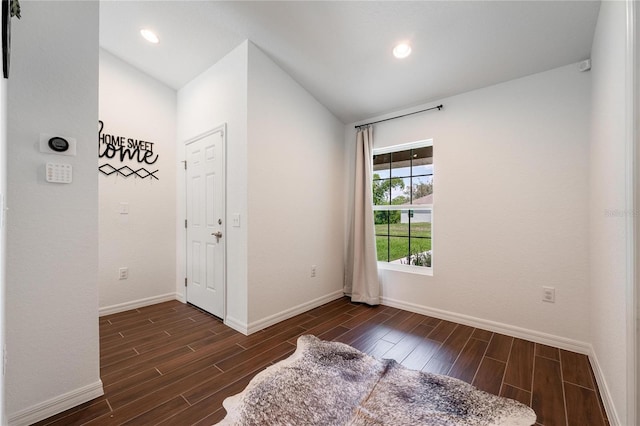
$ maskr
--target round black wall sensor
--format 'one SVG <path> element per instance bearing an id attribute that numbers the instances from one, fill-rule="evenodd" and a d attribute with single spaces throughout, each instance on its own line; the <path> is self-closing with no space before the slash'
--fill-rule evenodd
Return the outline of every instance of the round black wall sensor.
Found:
<path id="1" fill-rule="evenodd" d="M 69 148 L 69 142 L 63 138 L 61 137 L 54 137 L 49 139 L 48 144 L 49 148 L 56 152 L 64 152 L 68 150 Z"/>

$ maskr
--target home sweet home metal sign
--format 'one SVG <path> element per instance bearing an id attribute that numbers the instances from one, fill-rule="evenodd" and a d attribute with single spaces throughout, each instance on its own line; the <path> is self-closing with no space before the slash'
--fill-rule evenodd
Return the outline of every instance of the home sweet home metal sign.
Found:
<path id="1" fill-rule="evenodd" d="M 114 174 L 126 177 L 134 176 L 144 179 L 146 178 L 159 180 L 156 174 L 159 169 L 147 168 L 143 166 L 149 166 L 156 163 L 159 155 L 154 152 L 154 142 L 152 142 L 104 132 L 104 122 L 100 120 L 99 123 L 98 154 L 100 159 L 104 158 L 112 162 L 106 162 L 100 165 L 98 169 L 100 172 L 108 176 Z M 128 161 L 133 161 L 144 167 L 130 167 L 127 165 L 116 164 L 115 166 L 110 163 L 117 160 L 121 163 Z"/>

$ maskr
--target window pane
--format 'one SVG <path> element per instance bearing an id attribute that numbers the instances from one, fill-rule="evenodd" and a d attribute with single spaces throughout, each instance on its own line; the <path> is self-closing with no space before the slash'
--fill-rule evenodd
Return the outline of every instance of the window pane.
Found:
<path id="1" fill-rule="evenodd" d="M 406 151 L 393 152 L 391 155 L 391 177 L 407 177 L 411 176 L 411 154 L 412 150 L 404 150 Z"/>
<path id="2" fill-rule="evenodd" d="M 372 183 L 373 199 L 374 205 L 390 205 L 388 204 L 400 205 L 409 203 L 409 189 L 412 178 L 374 179 Z"/>
<path id="3" fill-rule="evenodd" d="M 372 184 L 373 205 L 386 205 L 390 204 L 391 196 L 391 191 L 389 190 L 391 183 L 391 179 L 383 179 L 379 180 L 374 180 Z"/>
<path id="4" fill-rule="evenodd" d="M 417 266 L 422 266 L 431 267 L 431 239 L 421 238 L 411 238 L 411 253 L 410 264 Z"/>
<path id="5" fill-rule="evenodd" d="M 422 176 L 418 177 L 413 177 L 413 184 L 410 191 L 406 190 L 407 194 L 411 191 L 411 199 L 412 204 L 433 204 L 433 176 Z"/>
<path id="6" fill-rule="evenodd" d="M 384 236 L 378 236 L 376 237 L 377 259 L 379 261 L 388 262 L 388 237 Z"/>
<path id="7" fill-rule="evenodd" d="M 404 237 L 389 237 L 389 262 L 399 263 L 408 256 L 409 250 L 409 242 L 408 238 Z"/>
<path id="8" fill-rule="evenodd" d="M 431 250 L 431 239 L 427 238 L 410 238 L 411 248 L 411 254 L 414 255 L 417 253 L 419 253 Z"/>
<path id="9" fill-rule="evenodd" d="M 413 216 L 411 219 L 411 226 L 410 231 L 412 237 L 426 237 L 431 238 L 431 210 L 413 210 Z"/>
<path id="10" fill-rule="evenodd" d="M 410 204 L 409 191 L 410 186 L 411 187 L 411 177 L 401 178 L 396 178 L 391 179 L 393 186 L 391 193 L 391 205 L 406 205 Z"/>
<path id="11" fill-rule="evenodd" d="M 433 174 L 433 149 L 432 145 L 427 147 L 419 148 L 412 150 L 412 173 L 414 176 L 419 175 L 429 174 Z"/>
<path id="12" fill-rule="evenodd" d="M 379 155 L 373 155 L 373 167 L 374 175 L 377 174 L 382 178 L 390 178 L 390 172 L 391 154 L 381 154 Z"/>

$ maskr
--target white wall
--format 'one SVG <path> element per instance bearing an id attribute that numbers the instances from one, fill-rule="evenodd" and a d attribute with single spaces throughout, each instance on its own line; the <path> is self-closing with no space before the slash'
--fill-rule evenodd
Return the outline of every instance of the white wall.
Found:
<path id="1" fill-rule="evenodd" d="M 598 363 L 607 382 L 600 389 L 610 394 L 618 419 L 611 419 L 613 424 L 630 425 L 634 421 L 627 417 L 627 404 L 632 404 L 631 395 L 627 395 L 627 381 L 633 379 L 627 375 L 627 364 L 630 348 L 627 341 L 627 289 L 628 277 L 627 239 L 631 237 L 631 230 L 626 227 L 631 211 L 625 198 L 629 189 L 626 169 L 627 159 L 626 125 L 626 96 L 632 92 L 626 85 L 626 23 L 625 2 L 602 1 L 592 49 L 592 71 L 593 87 L 592 94 L 590 184 L 590 242 L 591 251 L 590 266 L 591 298 L 590 311 L 591 339 Z"/>
<path id="2" fill-rule="evenodd" d="M 152 162 L 157 154 L 157 160 L 153 165 L 126 158 L 123 163 L 118 156 L 111 159 L 104 157 L 99 159 L 99 165 L 108 164 L 116 168 L 128 166 L 135 171 L 142 167 L 154 173 L 157 178 L 99 174 L 99 206 L 100 210 L 99 231 L 99 291 L 101 313 L 130 309 L 137 304 L 148 304 L 175 297 L 176 255 L 176 149 L 176 123 L 177 95 L 176 91 L 151 78 L 104 50 L 100 50 L 100 64 L 99 117 L 104 123 L 103 133 L 152 142 Z M 119 267 L 129 267 L 129 279 L 118 280 Z M 120 205 L 128 202 L 129 214 L 120 214 Z"/>
<path id="3" fill-rule="evenodd" d="M 227 178 L 226 207 L 228 220 L 232 214 L 241 214 L 241 227 L 227 226 L 223 232 L 225 234 L 227 255 L 226 275 L 227 279 L 226 288 L 227 299 L 226 312 L 227 320 L 231 319 L 234 324 L 247 324 L 247 229 L 246 225 L 247 209 L 247 56 L 248 42 L 244 42 L 209 69 L 178 91 L 178 134 L 176 148 L 176 155 L 178 162 L 177 198 L 178 212 L 176 227 L 178 236 L 176 292 L 184 299 L 185 256 L 184 249 L 185 234 L 184 230 L 185 208 L 184 197 L 185 177 L 181 162 L 185 157 L 184 142 L 195 137 L 224 123 L 227 124 L 226 170 Z"/>
<path id="4" fill-rule="evenodd" d="M 418 311 L 455 316 L 460 321 L 482 322 L 484 326 L 516 333 L 536 334 L 537 340 L 585 350 L 589 336 L 588 317 L 588 162 L 590 74 L 578 72 L 575 64 L 448 98 L 425 106 L 445 105 L 442 109 L 374 125 L 374 146 L 380 147 L 433 138 L 434 150 L 433 276 L 387 271 L 380 272 L 384 303 Z M 350 124 L 346 129 L 346 155 L 352 164 L 355 131 Z M 556 288 L 556 304 L 542 303 L 542 285 Z"/>
<path id="5" fill-rule="evenodd" d="M 327 301 L 342 296 L 343 274 L 343 245 L 344 177 L 342 172 L 343 152 L 343 124 L 296 82 L 253 44 L 249 43 L 248 93 L 248 259 L 249 305 L 249 329 L 254 330 L 268 324 L 268 319 L 273 316 L 280 318 L 284 313 L 317 300 Z M 310 276 L 311 264 L 317 266 L 316 278 Z"/>
<path id="6" fill-rule="evenodd" d="M 306 309 L 342 295 L 342 282 L 344 185 L 342 171 L 335 166 L 342 163 L 343 125 L 310 95 L 255 46 L 246 41 L 223 59 L 178 92 L 178 160 L 184 159 L 184 142 L 223 123 L 227 123 L 227 223 L 235 213 L 241 217 L 241 227 L 226 226 L 224 233 L 227 239 L 227 293 L 226 320 L 229 325 L 246 332 L 252 332 Z M 184 216 L 184 173 L 178 174 L 178 273 L 177 292 L 182 293 L 184 272 L 183 224 Z M 311 279 L 310 272 L 311 265 L 317 265 L 317 276 Z"/>
<path id="7" fill-rule="evenodd" d="M 8 88 L 8 206 L 6 320 L 8 353 L 6 383 L 6 408 L 10 422 L 21 424 L 52 414 L 48 409 L 65 409 L 103 393 L 99 373 L 98 302 L 98 189 L 96 129 L 98 113 L 98 2 L 22 2 L 22 19 L 12 21 L 11 77 Z M 37 150 L 40 132 L 77 138 L 77 156 L 72 157 L 42 154 Z M 44 171 L 46 161 L 67 163 L 73 165 L 73 184 L 50 184 L 45 182 Z"/>

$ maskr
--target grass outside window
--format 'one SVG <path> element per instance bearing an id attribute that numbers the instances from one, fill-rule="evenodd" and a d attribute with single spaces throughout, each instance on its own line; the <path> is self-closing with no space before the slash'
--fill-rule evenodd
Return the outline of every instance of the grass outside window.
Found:
<path id="1" fill-rule="evenodd" d="M 378 257 L 378 261 L 389 262 L 405 259 L 412 254 L 416 252 L 425 252 L 431 250 L 431 223 L 419 223 L 411 224 L 409 234 L 409 224 L 395 223 L 397 224 L 376 224 L 376 242 Z"/>

